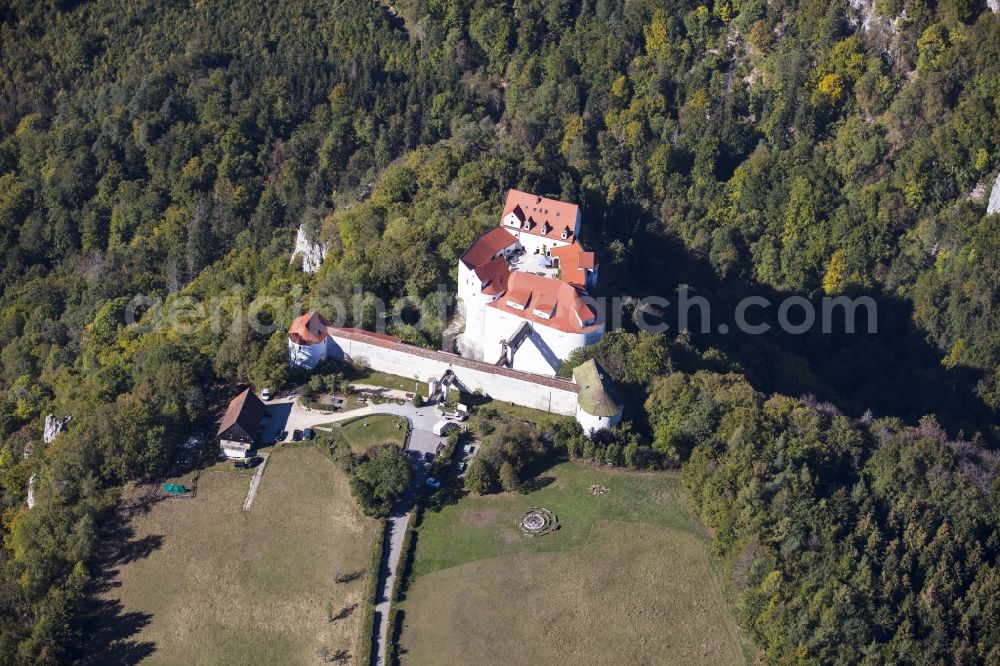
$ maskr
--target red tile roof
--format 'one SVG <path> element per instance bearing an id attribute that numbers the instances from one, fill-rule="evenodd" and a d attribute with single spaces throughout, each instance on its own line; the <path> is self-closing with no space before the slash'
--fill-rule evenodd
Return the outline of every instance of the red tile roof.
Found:
<path id="1" fill-rule="evenodd" d="M 317 311 L 312 311 L 299 317 L 294 320 L 289 330 L 289 338 L 297 344 L 313 345 L 323 342 L 327 336 L 327 329 L 330 325 L 328 321 Z"/>
<path id="2" fill-rule="evenodd" d="M 508 294 L 488 305 L 524 319 L 568 333 L 583 333 L 595 330 L 598 325 L 592 321 L 598 316 L 593 307 L 583 300 L 583 296 L 576 288 L 569 284 L 556 279 L 519 271 L 515 271 L 508 278 Z M 554 304 L 554 311 L 551 317 L 538 316 L 534 311 L 550 312 Z M 524 310 L 509 305 L 508 301 L 518 304 L 523 304 Z"/>
<path id="3" fill-rule="evenodd" d="M 461 261 L 470 269 L 474 269 L 492 259 L 499 252 L 516 244 L 517 240 L 512 234 L 502 227 L 496 227 L 481 235 L 461 257 Z"/>
<path id="4" fill-rule="evenodd" d="M 501 294 L 507 290 L 508 280 L 510 272 L 506 259 L 502 257 L 497 257 L 481 265 L 475 269 L 476 276 L 485 284 L 482 290 L 484 294 L 492 295 Z"/>
<path id="5" fill-rule="evenodd" d="M 511 289 L 504 299 L 509 305 L 518 306 L 517 309 L 525 309 L 531 297 L 531 290 L 522 286 L 521 288 L 517 288 Z M 510 284 L 510 280 L 508 280 L 508 285 Z"/>
<path id="6" fill-rule="evenodd" d="M 559 259 L 560 277 L 564 281 L 582 288 L 586 288 L 586 270 L 593 270 L 596 266 L 596 258 L 594 253 L 583 251 L 579 245 L 575 243 L 570 245 L 554 248 L 551 251 L 552 256 Z"/>
<path id="7" fill-rule="evenodd" d="M 264 403 L 248 388 L 231 401 L 221 421 L 217 436 L 221 435 L 235 425 L 239 426 L 249 437 L 253 438 L 262 420 L 266 410 Z"/>
<path id="8" fill-rule="evenodd" d="M 574 231 L 579 210 L 577 205 L 547 198 L 511 188 L 508 192 L 501 219 L 505 218 L 510 213 L 514 213 L 522 225 L 526 219 L 531 223 L 531 228 L 521 231 L 555 240 L 564 240 L 570 242 L 574 240 Z M 562 239 L 563 230 L 569 231 L 567 237 Z"/>
<path id="9" fill-rule="evenodd" d="M 329 329 L 330 334 L 347 334 L 376 339 L 389 343 L 395 343 L 404 344 L 401 338 L 384 333 L 376 332 L 358 328 L 344 327 L 331 327 Z"/>

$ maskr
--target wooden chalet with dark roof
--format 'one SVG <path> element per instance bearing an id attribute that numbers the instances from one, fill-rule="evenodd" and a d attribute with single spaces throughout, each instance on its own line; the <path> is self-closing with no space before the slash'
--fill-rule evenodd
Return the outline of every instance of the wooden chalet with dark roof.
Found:
<path id="1" fill-rule="evenodd" d="M 248 388 L 231 401 L 221 421 L 217 435 L 222 452 L 228 457 L 235 458 L 247 457 L 253 449 L 256 442 L 257 433 L 266 411 L 264 403 Z"/>

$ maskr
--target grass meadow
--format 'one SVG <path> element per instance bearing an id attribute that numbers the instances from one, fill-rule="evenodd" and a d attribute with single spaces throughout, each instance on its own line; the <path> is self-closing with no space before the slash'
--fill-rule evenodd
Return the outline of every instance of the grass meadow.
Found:
<path id="1" fill-rule="evenodd" d="M 412 580 L 401 608 L 405 616 L 399 642 L 403 664 L 545 664 L 616 663 L 731 664 L 745 662 L 734 619 L 730 616 L 710 566 L 706 534 L 684 505 L 678 478 L 667 473 L 633 473 L 564 462 L 548 471 L 541 479 L 543 487 L 530 493 L 462 497 L 457 503 L 426 511 L 417 538 Z M 558 516 L 560 529 L 551 535 L 527 538 L 517 524 L 529 507 L 546 507 Z M 607 492 L 595 496 L 590 492 L 593 485 L 606 486 Z"/>
<path id="2" fill-rule="evenodd" d="M 250 477 L 234 470 L 230 462 L 221 462 L 201 474 L 196 497 L 158 500 L 147 511 L 133 517 L 128 526 L 132 542 L 159 544 L 147 553 L 118 563 L 103 598 L 106 603 L 119 608 L 121 616 L 147 618 L 128 640 L 150 646 L 149 664 L 206 663 L 303 664 L 317 662 L 317 650 L 324 647 L 332 653 L 357 655 L 359 627 L 364 585 L 377 523 L 361 514 L 350 495 L 346 476 L 323 454 L 312 447 L 279 447 L 271 453 L 251 511 L 241 510 Z M 362 572 L 351 582 L 335 583 L 335 577 Z M 331 623 L 327 610 L 345 615 Z"/>
<path id="3" fill-rule="evenodd" d="M 361 416 L 355 419 L 339 423 L 333 423 L 323 427 L 328 427 L 340 433 L 351 448 L 354 453 L 360 454 L 366 451 L 371 447 L 388 443 L 403 448 L 407 431 L 407 422 L 403 417 L 387 414 L 376 414 L 372 415 Z"/>

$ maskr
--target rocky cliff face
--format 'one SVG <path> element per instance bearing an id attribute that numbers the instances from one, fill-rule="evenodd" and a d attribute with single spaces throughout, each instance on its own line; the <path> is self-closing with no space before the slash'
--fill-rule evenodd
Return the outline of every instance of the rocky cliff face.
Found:
<path id="1" fill-rule="evenodd" d="M 27 493 L 27 506 L 29 509 L 33 509 L 35 505 L 34 490 L 37 477 L 37 474 L 32 474 L 29 479 Z"/>
<path id="2" fill-rule="evenodd" d="M 845 0 L 849 8 L 847 15 L 852 26 L 857 29 L 862 36 L 875 45 L 883 52 L 891 55 L 895 53 L 897 49 L 896 41 L 898 37 L 897 22 L 905 18 L 905 9 L 900 16 L 890 18 L 880 14 L 876 11 L 875 0 Z"/>
<path id="3" fill-rule="evenodd" d="M 72 416 L 67 416 L 59 421 L 54 414 L 48 414 L 45 421 L 43 436 L 44 442 L 47 444 L 51 443 L 62 431 L 67 423 L 71 420 Z"/>
<path id="4" fill-rule="evenodd" d="M 292 255 L 293 262 L 296 255 L 302 255 L 302 270 L 307 273 L 314 273 L 319 270 L 325 258 L 327 250 L 326 246 L 316 241 L 309 239 L 304 226 L 300 226 L 296 238 L 296 243 Z"/>
<path id="5" fill-rule="evenodd" d="M 855 25 L 859 25 L 863 31 L 867 33 L 872 25 L 872 22 L 876 20 L 875 7 L 874 0 L 847 0 L 847 4 L 855 10 L 856 14 L 852 24 L 856 21 Z"/>
<path id="6" fill-rule="evenodd" d="M 994 183 L 990 196 L 987 209 L 987 214 L 992 214 L 1000 212 L 1000 175 L 998 175 L 996 180 Z M 996 2 L 1000 2 L 1000 0 L 993 0 Z"/>

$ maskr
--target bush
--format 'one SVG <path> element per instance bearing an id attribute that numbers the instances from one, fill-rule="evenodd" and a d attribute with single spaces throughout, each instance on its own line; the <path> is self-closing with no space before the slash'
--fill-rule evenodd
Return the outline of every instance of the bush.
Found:
<path id="1" fill-rule="evenodd" d="M 424 398 L 419 393 L 415 393 L 412 399 L 412 403 L 414 407 L 423 407 L 425 403 Z"/>
<path id="2" fill-rule="evenodd" d="M 470 464 L 465 476 L 465 486 L 466 490 L 481 495 L 489 494 L 496 491 L 497 485 L 497 477 L 496 472 L 485 460 L 480 457 L 476 457 Z"/>
<path id="3" fill-rule="evenodd" d="M 352 494 L 366 515 L 382 518 L 387 517 L 393 504 L 406 488 L 411 480 L 412 473 L 406 453 L 391 444 L 371 448 L 355 468 L 355 472 L 350 481 Z"/>
<path id="4" fill-rule="evenodd" d="M 513 465 L 509 461 L 504 461 L 500 467 L 499 476 L 500 484 L 504 491 L 509 492 L 515 492 L 520 490 L 520 481 L 517 473 Z"/>
<path id="5" fill-rule="evenodd" d="M 384 522 L 380 525 L 373 547 L 369 568 L 367 574 L 363 600 L 364 608 L 362 615 L 359 644 L 361 653 L 357 663 L 364 665 L 373 663 L 375 624 L 375 604 L 378 592 L 379 575 L 385 542 L 386 526 Z"/>

